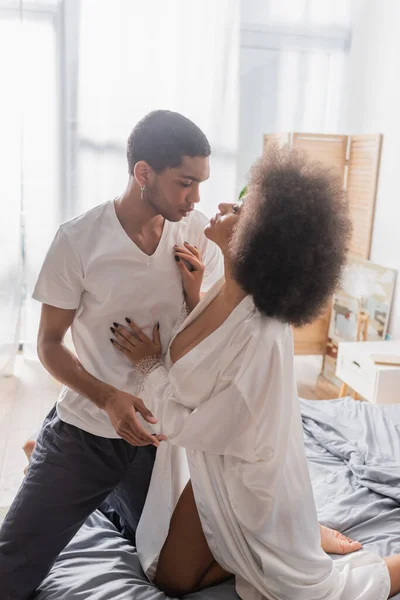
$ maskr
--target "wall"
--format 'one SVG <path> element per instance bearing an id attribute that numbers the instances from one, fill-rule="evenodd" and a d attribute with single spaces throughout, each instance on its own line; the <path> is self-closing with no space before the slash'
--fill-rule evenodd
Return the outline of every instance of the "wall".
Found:
<path id="1" fill-rule="evenodd" d="M 400 2 L 396 0 L 357 0 L 354 4 L 354 11 L 352 45 L 349 58 L 347 116 L 347 128 L 349 133 L 382 133 L 384 137 L 372 244 L 371 259 L 375 262 L 398 270 L 397 286 L 389 331 L 394 339 L 400 339 L 400 188 L 399 184 L 400 162 L 400 38 L 399 34 L 400 12 Z"/>
<path id="2" fill-rule="evenodd" d="M 238 188 L 241 189 L 246 183 L 248 169 L 263 152 L 263 133 L 276 131 L 276 124 L 278 108 L 277 104 L 276 83 L 278 75 L 280 57 L 277 51 L 267 51 L 251 48 L 241 48 L 240 57 L 240 101 L 239 124 L 239 143 L 237 167 L 237 176 Z"/>
<path id="3" fill-rule="evenodd" d="M 262 153 L 264 133 L 294 131 L 337 133 L 344 129 L 343 90 L 350 40 L 350 16 L 348 12 L 350 0 L 291 0 L 242 0 L 241 5 L 240 93 L 239 130 L 239 149 L 237 165 L 237 191 L 245 184 L 248 169 Z"/>

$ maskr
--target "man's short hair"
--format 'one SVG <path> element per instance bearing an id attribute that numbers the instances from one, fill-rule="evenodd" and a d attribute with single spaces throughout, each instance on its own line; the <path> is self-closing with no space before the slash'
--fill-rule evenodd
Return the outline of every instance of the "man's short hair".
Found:
<path id="1" fill-rule="evenodd" d="M 181 163 L 184 156 L 194 157 L 199 156 L 208 157 L 211 152 L 210 144 L 204 134 L 197 125 L 179 113 L 166 110 L 156 110 L 146 115 L 133 129 L 128 139 L 127 150 L 127 157 L 130 175 L 133 175 L 135 164 L 140 161 L 146 161 L 155 171 L 160 172 L 168 168 L 178 167 Z"/>

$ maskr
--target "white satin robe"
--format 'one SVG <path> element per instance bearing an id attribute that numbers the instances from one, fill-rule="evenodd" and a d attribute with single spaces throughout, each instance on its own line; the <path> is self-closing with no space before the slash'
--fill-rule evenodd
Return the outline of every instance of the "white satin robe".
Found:
<path id="1" fill-rule="evenodd" d="M 266 598 L 272 600 L 386 600 L 390 589 L 389 573 L 383 560 L 376 555 L 362 550 L 334 561 L 321 550 L 319 526 L 305 454 L 299 405 L 294 376 L 292 334 L 289 326 L 261 315 L 255 307 L 251 297 L 247 296 L 230 315 L 223 325 L 173 365 L 168 354 L 165 367 L 159 366 L 146 377 L 141 397 L 158 420 L 156 431 L 168 435 L 168 440 L 158 450 L 146 504 L 137 530 L 137 546 L 142 568 L 153 579 L 158 558 L 167 535 L 171 516 L 182 491 L 190 476 L 196 502 L 206 539 L 215 558 L 222 567 L 235 574 L 237 592 L 243 600 Z M 209 292 L 181 326 L 177 333 L 198 316 L 217 294 L 223 284 L 221 279 Z"/>

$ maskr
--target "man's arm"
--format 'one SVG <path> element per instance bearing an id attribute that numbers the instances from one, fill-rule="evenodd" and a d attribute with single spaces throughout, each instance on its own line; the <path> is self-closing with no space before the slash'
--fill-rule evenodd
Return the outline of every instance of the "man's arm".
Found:
<path id="1" fill-rule="evenodd" d="M 100 408 L 104 410 L 107 403 L 117 390 L 111 386 L 102 382 L 87 372 L 74 354 L 64 345 L 64 337 L 73 321 L 76 310 L 60 309 L 43 303 L 42 307 L 38 338 L 38 355 L 44 367 L 59 381 L 90 400 Z"/>
<path id="2" fill-rule="evenodd" d="M 148 423 L 154 424 L 156 421 L 147 408 L 135 397 L 101 381 L 86 371 L 76 356 L 64 345 L 64 338 L 66 333 L 73 321 L 76 310 L 62 309 L 43 303 L 38 338 L 38 355 L 43 365 L 57 380 L 88 399 L 101 409 L 106 411 L 118 435 L 133 445 L 137 446 L 150 445 L 160 445 L 157 437 L 150 434 L 141 426 L 136 415 L 136 409 Z"/>

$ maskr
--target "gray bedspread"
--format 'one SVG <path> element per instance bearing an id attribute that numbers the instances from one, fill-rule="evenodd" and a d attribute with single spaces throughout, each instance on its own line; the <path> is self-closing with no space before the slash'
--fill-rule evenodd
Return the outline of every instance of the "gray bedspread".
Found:
<path id="1" fill-rule="evenodd" d="M 149 583 L 140 566 L 135 549 L 117 530 L 114 526 L 100 511 L 96 511 L 86 522 L 58 559 L 49 575 L 41 586 L 37 599 L 46 600 L 163 600 L 167 597 L 153 585 Z M 186 597 L 196 600 L 228 600 L 237 599 L 232 580 L 221 585 Z"/>
<path id="2" fill-rule="evenodd" d="M 400 551 L 400 405 L 375 406 L 345 398 L 331 401 L 301 401 L 305 444 L 320 522 L 341 531 L 359 541 L 366 547 L 382 555 L 389 555 Z M 162 600 L 166 597 L 147 581 L 141 569 L 134 549 L 103 514 L 96 510 L 61 555 L 40 590 L 38 600 Z M 237 600 L 232 580 L 222 585 L 192 595 L 193 600 Z M 395 599 L 400 600 L 400 593 Z"/>

